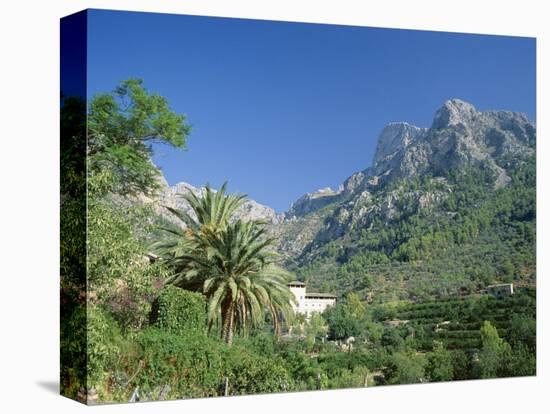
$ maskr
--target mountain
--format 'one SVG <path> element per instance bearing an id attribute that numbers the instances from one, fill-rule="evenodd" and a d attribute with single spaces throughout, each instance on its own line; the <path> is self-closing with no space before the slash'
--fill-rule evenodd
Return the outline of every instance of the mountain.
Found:
<path id="1" fill-rule="evenodd" d="M 160 192 L 159 201 L 161 206 L 166 206 L 183 210 L 189 213 L 191 209 L 181 196 L 190 192 L 201 196 L 205 191 L 205 187 L 196 187 L 190 184 L 183 182 L 178 183 L 170 187 L 163 176 L 160 181 Z M 251 199 L 247 199 L 243 205 L 235 212 L 235 219 L 250 220 L 264 220 L 273 225 L 279 223 L 283 218 L 281 214 L 277 214 L 274 210 Z M 162 215 L 170 220 L 177 222 L 178 220 L 167 210 L 162 207 L 159 211 Z"/>
<path id="2" fill-rule="evenodd" d="M 486 282 L 508 279 L 512 277 L 530 282 L 534 281 L 534 240 L 521 240 L 534 234 L 536 128 L 525 115 L 508 111 L 479 111 L 472 105 L 457 98 L 446 102 L 436 113 L 430 128 L 421 128 L 402 122 L 388 124 L 380 134 L 371 166 L 350 176 L 337 191 L 326 189 L 305 195 L 295 202 L 275 230 L 280 240 L 279 249 L 285 258 L 287 266 L 314 286 L 340 290 L 363 288 L 370 293 L 377 289 L 387 295 L 392 289 L 408 298 L 417 285 L 434 285 L 423 291 L 477 290 Z M 484 277 L 474 274 L 473 263 L 491 266 Z M 374 288 L 370 285 L 374 279 L 387 286 Z M 523 257 L 519 257 L 513 243 L 521 245 Z M 452 280 L 445 289 L 440 282 L 446 278 Z M 485 251 L 487 263 L 478 255 Z M 448 275 L 453 268 L 461 275 Z M 386 275 L 384 281 L 379 278 L 382 273 Z M 508 254 L 508 263 L 503 257 Z"/>
<path id="3" fill-rule="evenodd" d="M 371 166 L 353 174 L 337 189 L 325 188 L 304 195 L 294 202 L 288 212 L 281 214 L 250 199 L 237 212 L 237 219 L 265 219 L 270 225 L 270 232 L 278 241 L 277 249 L 283 258 L 284 265 L 312 288 L 344 295 L 350 291 L 359 292 L 368 301 L 383 302 L 399 299 L 424 299 L 479 292 L 489 283 L 504 282 L 533 285 L 536 279 L 535 243 L 536 237 L 536 127 L 525 115 L 508 111 L 478 111 L 472 104 L 453 98 L 437 110 L 430 128 L 422 128 L 403 122 L 390 123 L 380 133 Z M 170 187 L 162 178 L 160 200 L 157 204 L 190 210 L 178 194 L 190 192 L 201 194 L 205 189 L 182 182 Z M 158 211 L 171 221 L 177 221 L 165 208 Z"/>

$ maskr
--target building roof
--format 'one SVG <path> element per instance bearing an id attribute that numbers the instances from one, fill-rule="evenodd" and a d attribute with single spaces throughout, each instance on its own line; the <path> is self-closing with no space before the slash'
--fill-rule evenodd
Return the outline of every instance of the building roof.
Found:
<path id="1" fill-rule="evenodd" d="M 289 282 L 288 285 L 304 286 L 305 288 L 306 284 L 306 283 L 299 281 L 291 281 L 293 282 Z"/>
<path id="2" fill-rule="evenodd" d="M 306 293 L 306 298 L 316 297 L 323 298 L 336 298 L 336 295 L 331 294 L 327 293 Z"/>

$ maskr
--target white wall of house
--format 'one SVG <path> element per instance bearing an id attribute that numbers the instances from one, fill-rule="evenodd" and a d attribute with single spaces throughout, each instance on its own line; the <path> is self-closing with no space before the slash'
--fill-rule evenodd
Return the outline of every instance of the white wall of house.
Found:
<path id="1" fill-rule="evenodd" d="M 314 294 L 310 294 L 306 293 L 306 286 L 301 284 L 289 283 L 289 288 L 296 298 L 297 304 L 293 305 L 294 311 L 296 313 L 304 314 L 308 316 L 315 312 L 323 312 L 327 307 L 336 305 L 336 297 L 324 297 L 321 295 L 317 296 Z"/>

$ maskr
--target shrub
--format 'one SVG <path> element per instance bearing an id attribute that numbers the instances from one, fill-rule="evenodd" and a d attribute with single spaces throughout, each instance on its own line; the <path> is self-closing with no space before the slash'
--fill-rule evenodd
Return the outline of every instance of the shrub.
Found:
<path id="1" fill-rule="evenodd" d="M 144 393 L 154 393 L 157 388 L 166 385 L 171 387 L 171 398 L 185 398 L 217 396 L 222 382 L 223 371 L 222 354 L 222 346 L 219 342 L 204 335 L 198 335 L 194 333 L 176 334 L 154 327 L 150 327 L 139 334 L 136 339 L 139 348 L 136 355 L 130 360 L 126 371 L 134 376 L 133 386 L 139 386 Z M 155 394 L 150 397 L 155 398 Z"/>
<path id="2" fill-rule="evenodd" d="M 118 325 L 111 315 L 99 306 L 89 306 L 87 312 L 87 384 L 88 388 L 96 387 L 101 383 L 109 369 L 113 366 L 116 359 L 119 354 L 119 348 L 118 344 L 121 340 L 121 334 Z"/>
<path id="3" fill-rule="evenodd" d="M 265 357 L 252 352 L 246 348 L 238 346 L 226 347 L 223 357 L 225 367 L 224 374 L 228 379 L 228 391 L 230 395 L 242 395 L 258 393 L 280 392 L 294 389 L 293 379 L 285 368 L 284 362 L 275 356 Z"/>
<path id="4" fill-rule="evenodd" d="M 422 382 L 424 379 L 425 372 L 424 370 L 426 362 L 423 356 L 408 352 L 399 351 L 393 354 L 388 365 L 384 370 L 384 375 L 388 384 L 408 384 Z"/>
<path id="5" fill-rule="evenodd" d="M 206 334 L 206 302 L 202 294 L 189 291 L 173 286 L 166 286 L 161 293 L 153 307 L 151 318 L 152 322 L 165 331 L 176 334 L 181 334 L 191 332 Z"/>

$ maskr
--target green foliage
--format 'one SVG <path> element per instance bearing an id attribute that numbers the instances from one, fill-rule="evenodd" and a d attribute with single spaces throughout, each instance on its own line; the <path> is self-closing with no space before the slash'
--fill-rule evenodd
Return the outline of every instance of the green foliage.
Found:
<path id="1" fill-rule="evenodd" d="M 381 345 L 387 349 L 388 351 L 393 352 L 400 350 L 404 347 L 404 339 L 398 330 L 391 328 L 387 328 L 384 332 L 381 338 Z"/>
<path id="2" fill-rule="evenodd" d="M 91 187 L 101 189 L 102 193 L 111 192 L 126 194 L 149 193 L 157 188 L 158 169 L 151 163 L 152 143 L 165 143 L 178 148 L 184 148 L 190 129 L 184 115 L 178 114 L 171 110 L 165 98 L 157 94 L 150 94 L 143 86 L 143 82 L 138 79 L 129 79 L 124 81 L 111 93 L 100 94 L 94 97 L 89 105 L 88 122 L 88 163 L 89 179 L 93 182 L 97 179 L 103 180 L 105 169 L 111 172 L 107 185 Z"/>
<path id="3" fill-rule="evenodd" d="M 424 356 L 409 352 L 400 351 L 393 354 L 387 366 L 384 371 L 385 379 L 388 384 L 410 384 L 424 381 L 426 361 Z"/>
<path id="4" fill-rule="evenodd" d="M 329 338 L 336 340 L 343 340 L 353 336 L 360 336 L 364 331 L 363 327 L 360 321 L 349 316 L 344 306 L 336 305 L 337 306 L 327 309 L 323 314 L 329 326 Z"/>
<path id="5" fill-rule="evenodd" d="M 254 351 L 244 347 L 233 346 L 226 349 L 224 357 L 225 365 L 225 370 L 224 374 L 228 379 L 228 391 L 230 395 L 243 395 L 256 393 L 279 392 L 293 389 L 293 381 L 281 359 L 270 356 L 262 356 L 255 353 Z"/>
<path id="6" fill-rule="evenodd" d="M 172 398 L 188 398 L 214 396 L 218 394 L 222 381 L 224 369 L 222 356 L 223 348 L 219 343 L 203 335 L 191 334 L 175 334 L 156 328 L 148 328 L 141 332 L 135 340 L 138 345 L 136 352 L 126 363 L 128 367 L 124 370 L 130 374 L 137 373 L 131 381 L 133 387 L 138 386 L 146 393 L 154 393 L 157 387 L 167 385 L 171 387 Z"/>
<path id="7" fill-rule="evenodd" d="M 454 373 L 453 368 L 453 357 L 452 353 L 444 348 L 442 343 L 438 342 L 434 342 L 434 351 L 427 355 L 427 361 L 426 372 L 431 382 L 446 381 L 452 381 Z"/>
<path id="8" fill-rule="evenodd" d="M 339 340 L 346 339 L 350 337 L 358 337 L 363 338 L 368 336 L 367 329 L 369 321 L 364 303 L 362 302 L 357 294 L 352 292 L 346 298 L 344 303 L 338 302 L 336 306 L 327 309 L 323 315 L 329 326 L 329 338 Z"/>
<path id="9" fill-rule="evenodd" d="M 60 190 L 61 194 L 60 215 L 60 275 L 61 323 L 60 328 L 61 356 L 61 381 L 60 386 L 62 394 L 75 399 L 80 388 L 86 386 L 87 378 L 86 337 L 86 228 L 86 165 L 85 161 L 86 149 L 86 104 L 81 98 L 62 96 L 60 116 L 60 130 L 61 134 L 60 147 Z"/>
<path id="10" fill-rule="evenodd" d="M 536 352 L 536 321 L 534 317 L 530 315 L 514 314 L 511 318 L 506 338 L 512 347 L 524 346 L 529 350 L 534 353 Z"/>
<path id="11" fill-rule="evenodd" d="M 276 265 L 277 258 L 272 249 L 275 240 L 267 237 L 265 222 L 255 220 L 244 222 L 240 220 L 230 221 L 235 211 L 244 201 L 244 196 L 236 195 L 225 195 L 225 185 L 215 194 L 207 185 L 204 197 L 200 198 L 191 193 L 184 197 L 197 217 L 180 210 L 170 210 L 188 226 L 183 230 L 166 229 L 173 238 L 158 245 L 159 252 L 165 255 L 175 274 L 168 282 L 184 288 L 200 291 L 208 298 L 207 315 L 209 328 L 221 319 L 221 336 L 226 343 L 231 344 L 235 330 L 242 332 L 263 323 L 266 310 L 269 314 L 277 333 L 280 329 L 280 318 L 288 320 L 293 312 L 291 305 L 294 297 L 286 285 L 292 277 L 289 273 Z"/>
<path id="12" fill-rule="evenodd" d="M 511 356 L 511 349 L 508 343 L 501 339 L 496 328 L 489 322 L 485 321 L 480 329 L 480 331 L 482 346 L 479 356 L 479 361 L 481 378 L 494 378 L 500 376 L 506 376 L 505 371 L 506 364 Z"/>
<path id="13" fill-rule="evenodd" d="M 305 336 L 309 347 L 312 348 L 318 339 L 324 340 L 329 328 L 322 316 L 318 313 L 314 312 L 310 317 L 305 326 Z"/>
<path id="14" fill-rule="evenodd" d="M 94 360 L 97 366 L 94 372 L 101 372 L 103 386 L 98 387 L 104 400 L 127 401 L 133 389 L 138 387 L 142 396 L 151 399 L 157 399 L 161 389 L 166 386 L 170 386 L 169 398 L 197 398 L 224 395 L 227 380 L 227 395 L 240 395 L 264 392 L 273 392 L 293 389 L 293 381 L 281 359 L 262 355 L 249 348 L 236 344 L 232 347 L 228 347 L 223 343 L 205 335 L 200 335 L 193 331 L 176 334 L 156 327 L 148 327 L 135 336 L 122 339 L 107 335 L 100 349 L 93 351 L 98 355 Z M 104 327 L 96 332 L 109 333 L 102 318 L 95 324 Z"/>
<path id="15" fill-rule="evenodd" d="M 87 337 L 87 317 L 86 306 L 83 304 L 76 305 L 65 302 L 62 309 L 63 312 L 60 327 L 60 362 L 61 376 L 60 386 L 64 395 L 72 398 L 76 398 L 78 393 L 81 388 L 86 386 L 88 369 L 87 360 L 87 348 L 88 344 Z"/>
<path id="16" fill-rule="evenodd" d="M 87 346 L 86 350 L 87 360 L 87 373 L 88 375 L 87 388 L 94 388 L 98 386 L 108 373 L 108 368 L 113 366 L 119 352 L 117 344 L 121 336 L 118 326 L 112 317 L 104 310 L 98 306 L 88 306 L 87 311 Z"/>
<path id="17" fill-rule="evenodd" d="M 158 298 L 158 314 L 154 316 L 159 327 L 174 334 L 187 334 L 191 332 L 206 334 L 206 303 L 203 294 L 187 291 L 168 284 L 163 290 Z"/>
<path id="18" fill-rule="evenodd" d="M 147 255 L 147 244 L 143 237 L 138 237 L 151 226 L 150 222 L 151 212 L 146 207 L 118 205 L 104 200 L 97 201 L 90 198 L 88 205 L 88 295 L 108 307 L 124 329 L 140 329 L 148 319 L 152 301 L 157 295 L 164 279 L 168 275 L 167 270 L 161 262 L 150 264 Z"/>

